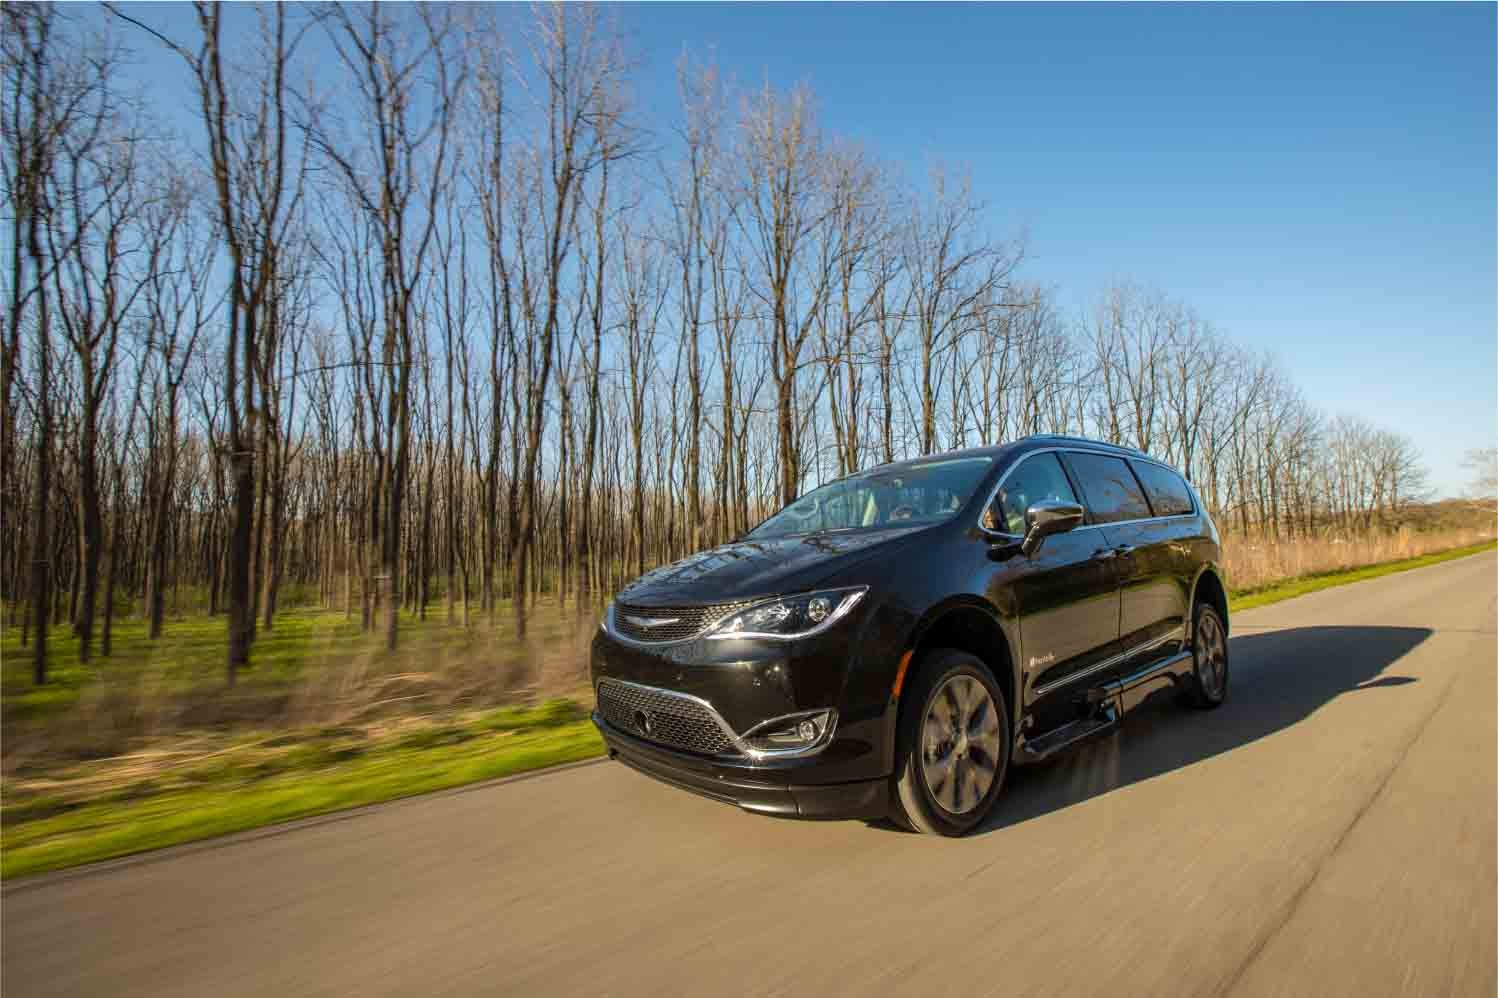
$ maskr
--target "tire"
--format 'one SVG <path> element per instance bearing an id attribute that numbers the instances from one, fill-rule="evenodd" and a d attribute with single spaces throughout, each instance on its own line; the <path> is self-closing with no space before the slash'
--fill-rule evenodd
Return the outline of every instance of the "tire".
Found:
<path id="1" fill-rule="evenodd" d="M 1207 710 L 1219 707 L 1226 699 L 1229 677 L 1228 645 L 1226 628 L 1215 608 L 1205 602 L 1196 607 L 1193 615 L 1192 640 L 1193 670 L 1185 689 L 1185 699 L 1188 705 L 1197 709 Z"/>
<path id="2" fill-rule="evenodd" d="M 935 649 L 924 655 L 901 701 L 892 798 L 895 821 L 916 832 L 957 837 L 973 829 L 989 814 L 1003 787 L 1012 750 L 1009 708 L 996 681 L 982 661 L 968 653 L 951 649 Z"/>

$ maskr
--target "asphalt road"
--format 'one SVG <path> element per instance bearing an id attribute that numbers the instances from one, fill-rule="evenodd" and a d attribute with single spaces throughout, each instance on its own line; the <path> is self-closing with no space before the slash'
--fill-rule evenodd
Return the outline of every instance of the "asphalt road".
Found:
<path id="1" fill-rule="evenodd" d="M 378 808 L 347 817 L 78 875 L 10 885 L 0 902 L 4 996 L 41 995 L 843 994 L 1494 995 L 1498 892 L 1497 557 L 1487 554 L 1246 611 L 1234 620 L 1231 700 L 1215 714 L 1152 707 L 1115 736 L 1050 765 L 1018 773 L 989 826 L 968 840 L 936 840 L 860 823 L 802 823 L 760 818 L 668 788 L 612 762 Z"/>

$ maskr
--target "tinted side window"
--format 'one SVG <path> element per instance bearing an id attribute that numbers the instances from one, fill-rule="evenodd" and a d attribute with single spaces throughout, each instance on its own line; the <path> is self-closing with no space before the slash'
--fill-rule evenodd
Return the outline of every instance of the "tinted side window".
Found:
<path id="1" fill-rule="evenodd" d="M 995 507 L 1001 521 L 995 528 L 1014 535 L 1023 535 L 1026 529 L 1025 512 L 1031 504 L 1043 500 L 1077 501 L 1059 461 L 1054 453 L 1044 453 L 1027 458 L 1007 476 L 997 496 Z"/>
<path id="2" fill-rule="evenodd" d="M 1127 463 L 1120 458 L 1090 453 L 1071 452 L 1067 454 L 1067 462 L 1076 476 L 1085 501 L 1095 523 L 1109 523 L 1150 517 L 1151 513 L 1145 497 Z"/>
<path id="3" fill-rule="evenodd" d="M 1149 502 L 1156 516 L 1169 516 L 1187 514 L 1194 512 L 1194 506 L 1187 484 L 1174 472 L 1161 466 L 1142 462 L 1130 462 L 1148 497 Z"/>

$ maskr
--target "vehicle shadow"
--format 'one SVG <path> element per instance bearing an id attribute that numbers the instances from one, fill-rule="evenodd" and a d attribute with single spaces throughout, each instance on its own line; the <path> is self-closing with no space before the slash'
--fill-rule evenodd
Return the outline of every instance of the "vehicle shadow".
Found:
<path id="1" fill-rule="evenodd" d="M 1395 688 L 1418 681 L 1414 677 L 1379 674 L 1432 635 L 1431 629 L 1403 627 L 1319 626 L 1237 634 L 1230 641 L 1230 691 L 1228 701 L 1215 711 L 1194 711 L 1179 704 L 1172 690 L 1166 689 L 1131 713 L 1117 733 L 1080 746 L 1048 763 L 1011 769 L 1008 785 L 994 812 L 975 834 L 993 832 L 1232 750 L 1293 725 L 1333 699 L 1347 694 L 1392 695 Z"/>

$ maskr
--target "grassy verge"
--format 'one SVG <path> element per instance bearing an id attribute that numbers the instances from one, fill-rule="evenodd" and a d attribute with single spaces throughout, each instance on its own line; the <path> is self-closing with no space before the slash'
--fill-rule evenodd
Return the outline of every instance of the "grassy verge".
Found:
<path id="1" fill-rule="evenodd" d="M 1435 564 L 1498 548 L 1498 539 L 1410 558 L 1377 563 L 1352 569 L 1311 574 L 1277 582 L 1266 587 L 1232 592 L 1229 602 L 1231 610 L 1240 611 L 1270 604 L 1320 590 Z"/>
<path id="2" fill-rule="evenodd" d="M 72 796 L 47 792 L 41 781 L 28 792 L 8 792 L 0 813 L 0 877 L 9 878 L 78 865 L 347 808 L 375 803 L 601 755 L 603 744 L 582 708 L 569 701 L 555 701 L 535 709 L 506 708 L 481 714 L 462 723 L 417 724 L 372 737 L 345 729 L 326 729 L 301 736 L 288 734 L 236 741 L 190 767 L 168 765 L 134 781 L 113 780 L 107 792 L 87 784 L 87 774 L 71 774 L 86 785 Z"/>

